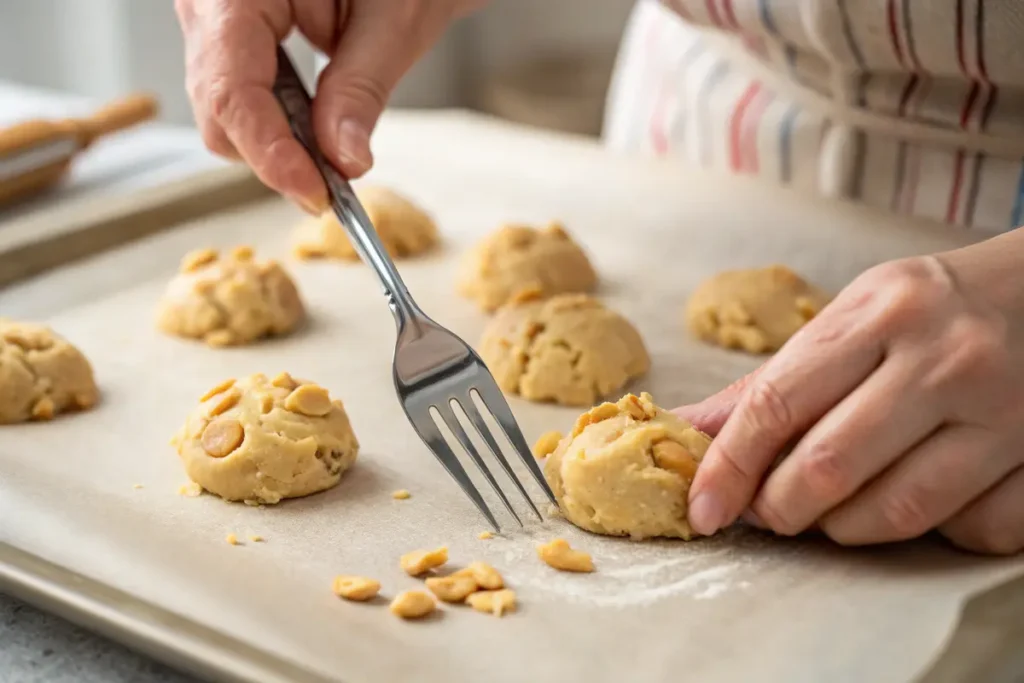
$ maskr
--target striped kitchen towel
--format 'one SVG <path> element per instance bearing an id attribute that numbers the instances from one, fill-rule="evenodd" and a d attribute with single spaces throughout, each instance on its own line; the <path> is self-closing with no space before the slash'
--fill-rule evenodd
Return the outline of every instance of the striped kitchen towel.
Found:
<path id="1" fill-rule="evenodd" d="M 663 0 L 640 0 L 627 28 L 609 95 L 605 136 L 611 147 L 662 156 L 678 155 L 704 167 L 752 175 L 826 196 L 853 200 L 901 214 L 930 218 L 990 233 L 1009 230 L 1024 223 L 1024 6 L 1021 0 Z"/>

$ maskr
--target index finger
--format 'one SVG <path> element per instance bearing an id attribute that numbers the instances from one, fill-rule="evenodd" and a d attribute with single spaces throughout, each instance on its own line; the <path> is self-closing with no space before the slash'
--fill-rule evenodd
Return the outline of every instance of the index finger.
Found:
<path id="1" fill-rule="evenodd" d="M 267 186 L 298 201 L 309 210 L 320 209 L 327 205 L 325 184 L 306 151 L 295 138 L 272 89 L 277 69 L 277 45 L 290 28 L 290 18 L 269 16 L 246 4 L 234 4 L 230 12 L 226 9 L 195 17 L 196 35 L 190 37 L 190 79 L 193 84 L 193 99 L 201 115 L 219 126 L 237 152 Z"/>
<path id="2" fill-rule="evenodd" d="M 884 348 L 876 332 L 856 323 L 863 302 L 853 296 L 827 307 L 772 358 L 749 384 L 702 461 L 690 490 L 689 522 L 697 533 L 708 535 L 735 521 L 751 503 L 769 466 L 791 440 L 805 431 L 867 377 L 882 360 Z"/>

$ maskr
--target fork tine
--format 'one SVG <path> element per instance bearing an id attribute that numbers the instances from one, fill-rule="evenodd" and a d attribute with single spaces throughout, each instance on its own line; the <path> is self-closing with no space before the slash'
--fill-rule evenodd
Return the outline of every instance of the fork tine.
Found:
<path id="1" fill-rule="evenodd" d="M 426 444 L 431 452 L 455 480 L 465 493 L 473 502 L 495 531 L 500 533 L 500 527 L 485 502 L 454 453 L 446 442 L 429 413 L 429 408 L 425 408 L 426 415 L 424 419 L 415 419 L 411 411 L 406 410 L 407 416 L 420 437 Z"/>
<path id="2" fill-rule="evenodd" d="M 509 512 L 522 528 L 523 524 L 506 495 L 497 482 L 460 423 L 450 404 L 447 411 L 438 409 L 439 414 L 457 438 L 501 500 Z M 457 403 L 459 401 L 452 399 Z"/>
<path id="3" fill-rule="evenodd" d="M 482 402 L 496 419 L 509 441 L 531 473 L 534 478 L 552 504 L 557 505 L 557 501 L 527 443 L 518 425 L 504 396 L 492 379 L 479 383 L 475 389 Z"/>
<path id="4" fill-rule="evenodd" d="M 467 398 L 467 405 L 460 404 L 477 432 L 486 443 L 493 456 L 498 460 L 505 472 L 526 500 L 532 510 L 539 520 L 543 522 L 543 517 L 518 477 L 512 469 L 482 417 L 470 394 Z"/>

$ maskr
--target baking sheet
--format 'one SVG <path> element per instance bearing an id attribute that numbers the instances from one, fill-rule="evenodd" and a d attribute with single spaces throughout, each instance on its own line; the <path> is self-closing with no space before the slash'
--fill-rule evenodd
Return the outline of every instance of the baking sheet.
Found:
<path id="1" fill-rule="evenodd" d="M 554 519 L 518 532 L 504 516 L 507 535 L 486 542 L 476 538 L 484 523 L 406 425 L 390 384 L 393 323 L 375 280 L 363 266 L 289 263 L 311 311 L 311 323 L 295 336 L 248 348 L 218 351 L 157 335 L 152 324 L 154 305 L 182 253 L 197 246 L 253 243 L 263 255 L 284 257 L 296 210 L 277 200 L 196 222 L 0 292 L 0 315 L 45 320 L 81 347 L 94 363 L 104 398 L 98 409 L 45 424 L 5 427 L 0 435 L 0 541 L 97 580 L 325 678 L 355 683 L 380 680 L 492 680 L 906 681 L 923 672 L 948 638 L 965 597 L 1024 572 L 1024 560 L 971 558 L 932 541 L 866 550 L 844 550 L 813 539 L 783 540 L 740 529 L 695 543 L 639 543 L 590 536 Z M 616 159 L 586 142 L 534 133 L 458 113 L 388 117 L 377 141 L 378 179 L 395 185 L 436 214 L 446 242 L 439 254 L 400 265 L 409 286 L 427 312 L 474 342 L 486 319 L 453 293 L 454 265 L 465 247 L 502 222 L 562 220 L 589 250 L 604 281 L 599 295 L 635 322 L 649 344 L 654 369 L 630 389 L 650 391 L 665 406 L 697 400 L 754 367 L 753 359 L 695 344 L 684 335 L 680 308 L 697 281 L 722 268 L 784 262 L 832 290 L 880 260 L 963 245 L 970 236 L 936 226 L 892 221 L 873 212 L 825 204 L 738 180 L 716 178 L 656 162 Z M 282 370 L 316 380 L 344 399 L 363 448 L 356 466 L 332 492 L 263 509 L 176 495 L 185 477 L 167 441 L 204 390 L 224 377 Z M 381 579 L 386 597 L 419 583 L 401 573 L 396 560 L 404 551 L 448 543 L 454 565 L 482 559 L 500 568 L 521 599 L 520 613 L 501 620 L 453 608 L 424 623 L 400 623 L 380 604 L 344 604 L 330 593 L 330 579 L 341 572 Z M 599 571 L 592 575 L 562 575 L 538 563 L 533 547 L 558 535 L 593 554 Z M 578 411 L 511 400 L 529 439 L 550 428 L 567 429 Z M 225 534 L 262 534 L 267 543 L 229 546 Z M 177 621 L 162 633 L 167 641 L 190 626 Z M 397 487 L 413 491 L 407 502 L 390 499 Z M 273 674 L 250 668 L 246 677 L 271 679 Z M 219 670 L 238 673 L 238 656 Z"/>

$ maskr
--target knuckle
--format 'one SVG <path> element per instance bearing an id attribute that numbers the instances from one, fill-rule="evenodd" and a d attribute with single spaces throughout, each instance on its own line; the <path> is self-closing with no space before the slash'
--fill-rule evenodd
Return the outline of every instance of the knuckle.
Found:
<path id="1" fill-rule="evenodd" d="M 940 389 L 965 382 L 987 382 L 994 379 L 998 385 L 1001 379 L 1008 374 L 1010 365 L 1005 326 L 997 321 L 972 316 L 959 319 L 950 324 L 947 329 L 941 355 L 936 363 L 922 380 L 922 385 L 931 389 Z"/>
<path id="2" fill-rule="evenodd" d="M 333 93 L 338 102 L 357 102 L 370 105 L 377 110 L 383 110 L 387 103 L 390 94 L 389 89 L 378 76 L 367 74 L 348 74 Z"/>
<path id="3" fill-rule="evenodd" d="M 917 537 L 929 530 L 933 525 L 927 504 L 925 503 L 926 495 L 924 491 L 916 488 L 907 488 L 895 495 L 887 495 L 880 503 L 880 512 L 884 529 L 889 540 L 904 540 Z"/>
<path id="4" fill-rule="evenodd" d="M 729 480 L 731 485 L 735 486 L 735 482 L 746 482 L 752 478 L 752 472 L 734 455 L 732 451 L 723 441 L 715 445 L 715 461 L 717 471 L 725 478 Z"/>
<path id="5" fill-rule="evenodd" d="M 764 496 L 758 496 L 750 506 L 755 515 L 770 529 L 779 535 L 794 536 L 802 532 L 804 527 L 793 522 L 788 517 L 778 506 L 767 501 Z"/>
<path id="6" fill-rule="evenodd" d="M 806 456 L 799 461 L 799 477 L 805 482 L 807 489 L 819 497 L 828 500 L 838 500 L 848 494 L 851 488 L 852 475 L 846 463 L 845 453 L 825 439 L 812 444 Z"/>
<path id="7" fill-rule="evenodd" d="M 215 119 L 223 123 L 227 123 L 233 118 L 234 112 L 237 107 L 238 91 L 225 78 L 215 78 L 207 84 L 205 95 L 210 114 Z"/>
<path id="8" fill-rule="evenodd" d="M 1012 555 L 1024 550 L 1024 534 L 1010 528 L 1010 525 L 1000 525 L 990 523 L 986 520 L 972 521 L 947 529 L 943 529 L 942 533 L 956 546 L 972 552 L 993 555 Z"/>
<path id="9" fill-rule="evenodd" d="M 786 398 L 771 380 L 760 376 L 751 386 L 747 398 L 747 410 L 743 413 L 752 428 L 759 432 L 770 434 L 778 438 L 787 438 L 791 429 L 793 418 Z"/>

